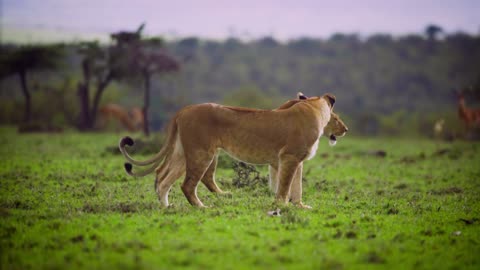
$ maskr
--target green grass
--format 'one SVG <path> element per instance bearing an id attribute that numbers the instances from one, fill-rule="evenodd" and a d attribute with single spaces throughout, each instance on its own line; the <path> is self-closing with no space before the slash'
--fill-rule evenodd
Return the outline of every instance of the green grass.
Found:
<path id="1" fill-rule="evenodd" d="M 344 137 L 332 149 L 323 138 L 316 157 L 305 163 L 304 202 L 314 207 L 312 211 L 291 207 L 282 209 L 281 216 L 273 217 L 267 215 L 273 204 L 273 196 L 264 185 L 237 189 L 232 184 L 233 170 L 224 168 L 218 170 L 217 179 L 221 187 L 232 192 L 232 196 L 219 196 L 209 193 L 205 187 L 199 187 L 199 197 L 211 208 L 199 210 L 189 206 L 179 187 L 181 181 L 177 181 L 170 194 L 171 208 L 161 209 L 153 189 L 153 176 L 136 179 L 125 175 L 122 158 L 105 150 L 109 146 L 115 145 L 122 135 L 102 134 L 16 134 L 13 129 L 1 128 L 0 133 L 0 269 L 90 269 L 94 268 L 149 269 L 253 269 L 350 269 L 354 268 L 437 269 L 480 269 L 480 143 L 465 142 L 441 143 L 425 140 L 362 138 Z M 386 157 L 375 154 L 375 150 L 385 150 Z"/>

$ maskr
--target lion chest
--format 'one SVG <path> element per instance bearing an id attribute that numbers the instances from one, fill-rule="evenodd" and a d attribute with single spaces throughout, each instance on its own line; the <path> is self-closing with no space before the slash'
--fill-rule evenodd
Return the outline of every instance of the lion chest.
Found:
<path id="1" fill-rule="evenodd" d="M 315 156 L 318 149 L 318 146 L 319 140 L 323 133 L 323 129 L 321 129 L 320 128 L 318 137 L 314 144 L 311 146 L 307 160 L 309 160 L 313 158 Z"/>
<path id="2" fill-rule="evenodd" d="M 310 150 L 310 152 L 307 158 L 307 160 L 309 160 L 313 158 L 316 154 L 318 148 L 318 144 L 319 140 L 317 140 L 313 145 Z"/>

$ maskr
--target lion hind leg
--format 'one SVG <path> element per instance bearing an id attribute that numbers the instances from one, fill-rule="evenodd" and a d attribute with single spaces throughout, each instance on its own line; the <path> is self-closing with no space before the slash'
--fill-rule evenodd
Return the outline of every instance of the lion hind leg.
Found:
<path id="1" fill-rule="evenodd" d="M 276 168 L 274 166 L 270 165 L 269 166 L 269 184 L 270 190 L 276 194 L 278 185 L 278 172 Z"/>
<path id="2" fill-rule="evenodd" d="M 166 161 L 165 160 L 156 171 L 155 184 L 155 190 L 157 194 L 159 200 L 162 206 L 167 207 L 168 205 L 168 196 L 169 188 L 166 188 L 166 184 L 164 184 L 169 176 L 173 173 L 171 173 L 170 163 Z"/>
<path id="3" fill-rule="evenodd" d="M 199 207 L 206 207 L 200 200 L 197 195 L 197 188 L 198 184 L 201 180 L 211 164 L 213 160 L 215 153 L 211 153 L 204 151 L 197 151 L 196 153 L 192 153 L 187 159 L 186 164 L 186 175 L 183 183 L 181 187 L 184 194 L 191 205 Z"/>
<path id="4" fill-rule="evenodd" d="M 165 160 L 156 170 L 155 186 L 155 190 L 159 189 L 158 188 L 158 187 L 170 171 L 170 164 L 169 160 L 165 159 Z"/>
<path id="5" fill-rule="evenodd" d="M 169 205 L 168 200 L 168 194 L 174 182 L 179 178 L 185 173 L 185 160 L 182 149 L 178 144 L 172 155 L 167 155 L 167 156 L 161 166 L 156 170 L 155 189 L 161 204 L 166 207 Z"/>
<path id="6" fill-rule="evenodd" d="M 160 202 L 162 206 L 167 207 L 169 206 L 168 195 L 171 188 L 174 182 L 184 174 L 185 166 L 183 165 L 177 165 L 179 164 L 173 166 L 175 167 L 170 169 L 168 174 L 163 178 L 163 181 L 161 181 L 157 188 L 157 194 Z"/>

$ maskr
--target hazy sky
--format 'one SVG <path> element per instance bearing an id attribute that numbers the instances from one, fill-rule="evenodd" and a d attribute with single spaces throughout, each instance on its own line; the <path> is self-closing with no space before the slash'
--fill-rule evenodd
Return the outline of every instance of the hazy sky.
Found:
<path id="1" fill-rule="evenodd" d="M 133 30 L 143 22 L 147 23 L 145 33 L 153 35 L 160 34 L 170 36 L 197 36 L 211 38 L 224 38 L 232 35 L 242 38 L 252 38 L 269 35 L 283 40 L 302 36 L 327 37 L 336 32 L 351 33 L 355 32 L 364 35 L 381 32 L 395 35 L 422 32 L 427 24 L 433 23 L 442 26 L 447 32 L 462 31 L 476 34 L 480 32 L 480 0 L 423 0 L 384 1 L 376 0 L 365 1 L 315 0 L 276 1 L 270 0 L 263 1 L 245 0 L 228 1 L 212 0 L 195 1 L 179 0 L 161 1 L 133 0 L 127 1 L 115 0 L 1 0 L 1 20 L 2 28 L 31 28 L 52 29 L 67 32 L 107 33 L 120 30 Z"/>

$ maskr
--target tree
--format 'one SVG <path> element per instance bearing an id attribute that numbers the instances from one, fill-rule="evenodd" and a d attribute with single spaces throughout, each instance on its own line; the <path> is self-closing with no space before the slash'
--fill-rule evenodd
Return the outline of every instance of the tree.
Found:
<path id="1" fill-rule="evenodd" d="M 435 25 L 431 24 L 433 25 L 428 25 L 425 29 L 425 34 L 426 34 L 429 41 L 433 41 L 437 40 L 439 34 L 443 32 L 443 29 L 439 26 Z"/>
<path id="2" fill-rule="evenodd" d="M 97 42 L 90 42 L 81 44 L 79 52 L 83 57 L 82 62 L 82 74 L 83 80 L 78 85 L 78 93 L 80 101 L 80 117 L 79 128 L 82 130 L 90 130 L 94 128 L 101 98 L 108 85 L 114 80 L 120 80 L 130 76 L 133 67 L 132 65 L 136 56 L 134 48 L 138 47 L 137 41 L 140 39 L 140 33 L 145 25 L 142 24 L 136 32 L 127 32 L 123 31 L 110 35 L 115 44 L 103 49 Z M 92 101 L 90 87 L 93 82 L 95 86 L 95 90 Z"/>
<path id="3" fill-rule="evenodd" d="M 179 64 L 172 58 L 163 52 L 157 53 L 151 52 L 153 53 L 146 53 L 137 58 L 138 64 L 144 83 L 144 105 L 143 109 L 144 121 L 144 132 L 147 137 L 149 134 L 149 122 L 148 115 L 150 100 L 151 84 L 151 80 L 152 76 L 156 73 L 164 73 L 173 71 L 177 71 L 179 68 Z"/>
<path id="4" fill-rule="evenodd" d="M 144 104 L 143 108 L 144 124 L 144 132 L 147 137 L 149 134 L 149 118 L 148 118 L 150 99 L 151 87 L 151 79 L 154 74 L 164 73 L 179 70 L 179 63 L 165 52 L 159 48 L 163 45 L 160 39 L 141 39 L 141 32 L 144 27 L 143 23 L 136 32 L 120 32 L 111 35 L 112 39 L 116 40 L 116 45 L 114 49 L 119 54 L 128 56 L 121 66 L 120 64 L 122 70 L 128 72 L 129 76 L 139 76 L 142 78 L 144 86 Z"/>
<path id="5" fill-rule="evenodd" d="M 80 117 L 79 128 L 82 130 L 88 130 L 94 127 L 99 101 L 105 89 L 113 78 L 113 74 L 112 70 L 108 64 L 106 51 L 100 47 L 97 42 L 82 43 L 79 52 L 83 57 L 81 64 L 82 66 L 82 73 L 83 81 L 79 82 L 77 88 L 80 104 Z M 96 85 L 95 97 L 94 100 L 93 105 L 91 105 L 90 89 L 90 85 L 92 81 L 92 75 Z"/>
<path id="6" fill-rule="evenodd" d="M 30 46 L 14 47 L 2 47 L 0 50 L 0 78 L 4 78 L 13 75 L 17 75 L 19 80 L 21 90 L 25 100 L 24 113 L 24 122 L 30 122 L 32 119 L 32 114 L 31 110 L 32 104 L 31 92 L 28 86 L 28 73 L 37 70 L 55 69 L 59 66 L 61 57 L 63 56 L 63 45 L 28 45 Z"/>

